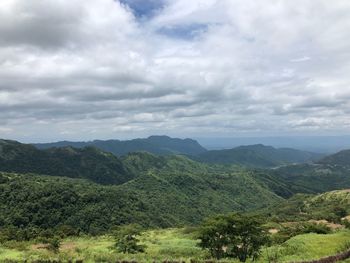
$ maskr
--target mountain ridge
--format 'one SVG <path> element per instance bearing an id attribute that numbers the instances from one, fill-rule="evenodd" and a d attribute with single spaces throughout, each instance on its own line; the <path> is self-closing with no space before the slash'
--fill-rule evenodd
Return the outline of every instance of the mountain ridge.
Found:
<path id="1" fill-rule="evenodd" d="M 108 140 L 96 140 L 84 142 L 79 142 L 63 141 L 52 143 L 42 143 L 32 144 L 36 147 L 40 149 L 46 149 L 54 147 L 70 146 L 78 148 L 83 148 L 87 146 L 93 146 L 102 150 L 113 153 L 114 155 L 119 156 L 125 155 L 131 152 L 146 151 L 154 154 L 161 155 L 177 154 L 194 155 L 207 151 L 207 150 L 196 141 L 192 139 L 187 138 L 185 139 L 173 138 L 164 135 L 160 136 L 154 135 L 147 138 L 139 138 L 125 141 L 112 139 Z"/>
<path id="2" fill-rule="evenodd" d="M 316 153 L 298 150 L 290 148 L 275 148 L 271 146 L 266 146 L 262 144 L 254 144 L 256 145 L 241 146 L 230 149 L 218 150 L 213 150 L 202 153 L 195 157 L 196 160 L 209 163 L 230 164 L 245 165 L 243 166 L 262 168 L 269 168 L 287 164 L 308 162 L 316 160 L 324 155 Z"/>

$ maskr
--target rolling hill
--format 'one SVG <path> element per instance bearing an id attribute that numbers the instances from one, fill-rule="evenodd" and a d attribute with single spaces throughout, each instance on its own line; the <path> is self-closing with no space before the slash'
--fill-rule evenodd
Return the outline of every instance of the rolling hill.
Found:
<path id="1" fill-rule="evenodd" d="M 42 149 L 46 149 L 54 147 L 62 147 L 69 146 L 77 148 L 83 148 L 87 146 L 93 146 L 104 151 L 110 152 L 117 156 L 121 156 L 133 152 L 145 151 L 151 153 L 159 155 L 181 154 L 188 155 L 196 155 L 202 153 L 207 150 L 196 141 L 191 139 L 185 139 L 171 138 L 167 136 L 151 136 L 143 139 L 136 139 L 123 141 L 117 140 L 96 140 L 88 142 L 77 142 L 63 141 L 54 143 L 38 144 L 34 144 L 37 148 Z"/>
<path id="2" fill-rule="evenodd" d="M 337 190 L 315 195 L 297 194 L 291 198 L 283 201 L 265 210 L 268 214 L 272 215 L 282 221 L 294 221 L 316 219 L 321 220 L 338 221 L 345 216 L 350 214 L 350 190 Z"/>
<path id="3" fill-rule="evenodd" d="M 156 155 L 145 152 L 130 153 L 121 157 L 100 150 L 93 147 L 79 148 L 68 147 L 40 150 L 31 145 L 22 144 L 14 141 L 0 140 L 0 227 L 22 229 L 34 228 L 40 231 L 70 227 L 75 231 L 93 234 L 106 232 L 116 225 L 137 222 L 146 226 L 165 227 L 187 224 L 196 224 L 209 215 L 234 211 L 252 211 L 275 205 L 297 193 L 310 193 L 350 187 L 350 181 L 346 168 L 319 164 L 309 164 L 285 166 L 278 169 L 249 169 L 236 166 L 201 163 L 182 155 Z"/>
<path id="4" fill-rule="evenodd" d="M 229 164 L 243 165 L 243 166 L 264 168 L 273 167 L 294 163 L 303 163 L 313 161 L 318 159 L 322 157 L 323 155 L 316 153 L 307 152 L 288 148 L 283 148 L 277 149 L 273 147 L 256 144 L 258 145 L 242 146 L 231 149 L 221 150 L 214 150 L 205 152 L 198 155 L 194 159 L 204 162 L 210 163 Z"/>
<path id="5" fill-rule="evenodd" d="M 118 224 L 138 223 L 148 227 L 171 227 L 199 223 L 203 218 L 216 213 L 222 213 L 234 211 L 249 211 L 274 204 L 282 199 L 264 184 L 257 181 L 250 174 L 243 171 L 211 170 L 205 165 L 194 162 L 184 157 L 170 157 L 159 161 L 162 165 L 158 168 L 151 168 L 141 173 L 135 178 L 121 185 L 105 185 L 97 184 L 85 179 L 76 179 L 61 177 L 30 174 L 6 173 L 0 172 L 0 228 L 7 229 L 19 229 L 18 239 L 26 238 L 22 236 L 45 231 L 49 229 L 55 233 L 67 228 L 76 233 L 100 234 L 109 231 Z M 134 162 L 139 156 L 127 156 Z M 34 232 L 21 232 L 27 229 Z"/>
<path id="6" fill-rule="evenodd" d="M 135 176 L 127 170 L 119 159 L 115 156 L 92 147 L 87 147 L 82 149 L 78 149 L 70 147 L 57 148 L 53 148 L 45 150 L 39 150 L 31 145 L 23 144 L 13 141 L 0 140 L 0 171 L 22 173 L 33 173 L 57 176 L 64 176 L 74 178 L 84 178 L 98 183 L 107 184 L 121 184 L 131 179 Z"/>
<path id="7" fill-rule="evenodd" d="M 350 167 L 350 150 L 344 150 L 342 151 L 341 151 L 332 155 L 327 156 L 318 161 L 317 163 L 326 165 L 341 166 L 345 166 Z"/>
<path id="8" fill-rule="evenodd" d="M 275 176 L 279 176 L 290 184 L 294 185 L 303 186 L 304 188 L 317 193 L 329 191 L 337 189 L 343 189 L 350 188 L 350 150 L 345 150 L 332 155 L 327 156 L 314 163 L 290 165 L 278 168 L 270 172 Z"/>

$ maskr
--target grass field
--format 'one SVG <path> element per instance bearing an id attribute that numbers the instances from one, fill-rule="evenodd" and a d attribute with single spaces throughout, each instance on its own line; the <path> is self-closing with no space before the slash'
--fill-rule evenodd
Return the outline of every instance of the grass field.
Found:
<path id="1" fill-rule="evenodd" d="M 204 259 L 209 258 L 207 254 L 196 246 L 197 241 L 194 239 L 192 234 L 185 233 L 184 229 L 167 229 L 165 230 L 153 230 L 145 232 L 141 239 L 143 244 L 147 246 L 145 253 L 130 255 L 118 254 L 113 249 L 113 238 L 108 236 L 103 236 L 94 238 L 90 237 L 83 237 L 71 238 L 63 240 L 60 251 L 57 255 L 51 252 L 34 242 L 12 242 L 5 244 L 0 247 L 0 262 L 13 261 L 22 261 L 26 259 L 28 262 L 38 260 L 60 260 L 65 262 L 72 259 L 76 260 L 79 259 L 85 262 L 114 262 L 118 260 L 133 260 L 141 262 L 149 262 L 169 260 L 186 261 L 187 263 L 191 259 Z M 285 262 L 298 261 L 308 259 L 316 259 L 330 255 L 335 254 L 344 249 L 349 245 L 350 237 L 350 231 L 343 230 L 332 234 L 325 235 L 309 234 L 296 236 L 282 245 L 264 248 L 258 262 L 270 262 L 273 258 L 277 262 Z"/>

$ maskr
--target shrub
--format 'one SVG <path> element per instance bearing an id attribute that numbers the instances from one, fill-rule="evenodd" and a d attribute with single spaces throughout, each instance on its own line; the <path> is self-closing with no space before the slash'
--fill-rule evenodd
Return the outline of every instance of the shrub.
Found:
<path id="1" fill-rule="evenodd" d="M 55 237 L 53 238 L 48 240 L 48 250 L 55 252 L 53 253 L 58 253 L 61 245 L 61 242 L 59 238 Z"/>
<path id="2" fill-rule="evenodd" d="M 144 252 L 145 246 L 141 245 L 139 245 L 139 241 L 138 237 L 142 234 L 142 229 L 140 225 L 135 224 L 132 224 L 128 225 L 122 226 L 117 229 L 115 233 L 115 246 L 118 252 L 127 253 L 131 253 L 131 254 L 140 252 Z"/>

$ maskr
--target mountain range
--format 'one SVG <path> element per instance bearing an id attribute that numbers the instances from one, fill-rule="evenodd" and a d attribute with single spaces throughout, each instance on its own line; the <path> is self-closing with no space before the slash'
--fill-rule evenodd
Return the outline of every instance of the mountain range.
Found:
<path id="1" fill-rule="evenodd" d="M 205 216 L 233 211 L 255 211 L 280 204 L 284 200 L 299 193 L 312 194 L 338 189 L 350 188 L 350 179 L 349 175 L 350 151 L 325 157 L 317 162 L 282 166 L 274 169 L 266 168 L 247 167 L 235 165 L 199 162 L 184 155 L 157 155 L 146 152 L 134 152 L 119 157 L 91 146 L 83 148 L 76 148 L 69 146 L 58 148 L 41 149 L 14 141 L 0 140 L 0 226 L 11 226 L 27 229 L 31 227 L 42 229 L 54 229 L 68 225 L 76 231 L 93 234 L 103 233 L 116 225 L 137 222 L 146 226 L 163 227 L 199 223 Z M 265 146 L 257 145 L 251 147 L 265 150 Z M 254 157 L 249 163 L 258 163 Z M 267 148 L 273 153 L 276 149 Z M 251 154 L 255 156 L 256 150 Z"/>
<path id="2" fill-rule="evenodd" d="M 171 138 L 167 136 L 151 136 L 147 138 L 128 140 L 124 141 L 116 140 L 97 140 L 86 142 L 78 142 L 62 141 L 53 143 L 49 143 L 35 144 L 36 147 L 40 149 L 46 149 L 56 147 L 62 147 L 69 146 L 77 148 L 83 148 L 89 146 L 93 146 L 100 149 L 104 151 L 110 152 L 117 156 L 125 155 L 131 152 L 145 151 L 151 153 L 159 155 L 179 154 L 192 155 L 196 155 L 202 153 L 207 150 L 196 141 L 191 139 L 185 139 Z"/>
<path id="3" fill-rule="evenodd" d="M 258 167 L 262 168 L 271 167 L 294 163 L 303 163 L 317 160 L 325 155 L 288 148 L 283 148 L 277 149 L 273 147 L 260 144 L 247 146 L 242 146 L 231 149 L 219 150 L 214 150 L 208 151 L 196 141 L 191 139 L 185 139 L 171 138 L 167 136 L 151 136 L 147 138 L 123 141 L 117 140 L 105 140 L 107 141 L 98 140 L 87 142 L 75 142 L 63 141 L 54 143 L 42 144 L 33 144 L 39 149 L 49 149 L 55 147 L 65 147 L 70 146 L 76 148 L 83 148 L 88 146 L 92 146 L 104 151 L 112 153 L 116 156 L 122 156 L 130 153 L 143 151 L 158 155 L 167 155 L 180 154 L 185 155 L 194 160 L 207 163 L 230 164 L 234 164 L 252 167 Z"/>
<path id="4" fill-rule="evenodd" d="M 265 146 L 261 144 L 256 144 L 258 145 L 241 146 L 231 149 L 219 150 L 215 150 L 207 151 L 196 156 L 195 159 L 205 162 L 210 163 L 230 164 L 234 164 L 246 166 L 251 167 L 260 167 L 264 168 L 269 167 L 274 167 L 294 163 L 302 163 L 314 161 L 320 159 L 324 155 L 317 153 L 315 153 L 287 148 L 281 148 L 277 149 L 273 147 L 269 146 Z"/>

